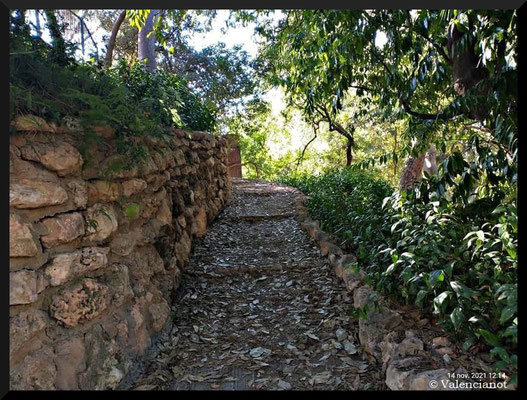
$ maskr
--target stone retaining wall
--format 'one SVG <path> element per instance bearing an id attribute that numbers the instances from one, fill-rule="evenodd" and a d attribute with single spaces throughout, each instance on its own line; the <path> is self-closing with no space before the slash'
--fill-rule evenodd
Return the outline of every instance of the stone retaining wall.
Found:
<path id="1" fill-rule="evenodd" d="M 208 224 L 225 206 L 231 194 L 231 184 L 227 173 L 225 140 L 203 132 L 186 133 L 178 129 L 160 138 L 148 137 L 144 140 L 148 154 L 145 161 L 129 169 L 122 169 L 124 158 L 116 153 L 117 142 L 112 128 L 95 128 L 101 144 L 81 151 L 80 133 L 41 122 L 38 128 L 22 119 L 15 125 L 19 131 L 10 137 L 10 389 L 113 389 L 127 372 L 134 359 L 146 350 L 153 335 L 171 324 L 170 307 L 171 295 L 177 287 L 191 251 L 192 241 L 204 235 Z"/>

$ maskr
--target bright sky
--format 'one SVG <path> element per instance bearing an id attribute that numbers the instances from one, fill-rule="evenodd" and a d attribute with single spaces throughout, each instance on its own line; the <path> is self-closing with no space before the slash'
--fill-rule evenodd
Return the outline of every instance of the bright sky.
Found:
<path id="1" fill-rule="evenodd" d="M 228 28 L 226 32 L 222 34 L 222 28 L 225 28 L 225 22 L 229 16 L 229 10 L 218 10 L 216 18 L 213 22 L 211 31 L 201 34 L 196 34 L 191 37 L 190 44 L 198 51 L 205 47 L 215 44 L 219 42 L 224 42 L 229 49 L 237 45 L 241 45 L 243 50 L 244 50 L 254 58 L 257 53 L 257 44 L 254 35 L 254 24 L 249 24 L 245 27 Z"/>

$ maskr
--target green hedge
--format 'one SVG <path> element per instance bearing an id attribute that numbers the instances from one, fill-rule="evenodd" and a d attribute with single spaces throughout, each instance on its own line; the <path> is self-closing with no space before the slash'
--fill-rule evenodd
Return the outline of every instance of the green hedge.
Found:
<path id="1" fill-rule="evenodd" d="M 454 202 L 425 201 L 417 194 L 427 182 L 413 190 L 402 193 L 393 190 L 389 184 L 364 171 L 345 168 L 340 170 L 330 170 L 319 176 L 304 176 L 284 178 L 282 182 L 296 187 L 310 196 L 306 204 L 314 219 L 320 222 L 322 229 L 333 234 L 358 256 L 360 267 L 364 269 L 379 292 L 410 304 L 417 304 L 424 312 L 438 315 L 440 325 L 468 349 L 478 342 L 487 343 L 496 359 L 496 368 L 502 370 L 517 369 L 517 323 L 517 210 L 515 201 L 505 205 L 493 205 L 489 213 L 484 208 L 490 204 L 472 204 L 471 212 Z"/>

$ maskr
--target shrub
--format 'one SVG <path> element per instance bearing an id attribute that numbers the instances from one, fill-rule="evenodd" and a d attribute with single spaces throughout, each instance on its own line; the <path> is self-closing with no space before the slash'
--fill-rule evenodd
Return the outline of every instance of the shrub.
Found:
<path id="1" fill-rule="evenodd" d="M 162 70 L 152 73 L 146 72 L 140 62 L 128 63 L 122 59 L 116 69 L 106 69 L 96 62 L 78 63 L 72 57 L 72 45 L 66 44 L 67 53 L 57 61 L 57 48 L 49 45 L 39 38 L 31 36 L 20 12 L 11 16 L 10 49 L 10 119 L 19 114 L 32 113 L 52 122 L 63 123 L 65 117 L 78 118 L 84 127 L 99 124 L 106 124 L 116 127 L 118 131 L 136 135 L 160 133 L 168 127 L 178 127 L 194 130 L 204 130 L 212 132 L 215 128 L 215 116 L 210 106 L 205 104 L 189 90 L 186 82 L 175 75 Z"/>
<path id="2" fill-rule="evenodd" d="M 394 191 L 387 183 L 361 170 L 342 169 L 329 171 L 319 176 L 301 176 L 285 178 L 283 182 L 298 188 L 310 196 L 306 205 L 313 217 L 319 221 L 322 228 L 336 236 L 342 244 L 355 252 L 361 265 L 380 293 L 409 304 L 416 304 L 426 313 L 436 314 L 440 325 L 456 339 L 462 341 L 464 349 L 468 349 L 479 341 L 490 346 L 492 355 L 497 358 L 496 367 L 501 370 L 517 367 L 516 347 L 517 343 L 517 210 L 515 198 L 501 204 L 487 199 L 474 200 L 468 205 L 445 201 L 432 195 L 423 200 L 422 192 L 430 193 L 434 183 L 433 179 L 426 179 L 412 190 L 405 192 Z"/>

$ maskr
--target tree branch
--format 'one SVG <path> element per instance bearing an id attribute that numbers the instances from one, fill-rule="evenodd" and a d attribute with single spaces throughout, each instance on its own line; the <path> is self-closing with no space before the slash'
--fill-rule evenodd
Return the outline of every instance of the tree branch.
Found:
<path id="1" fill-rule="evenodd" d="M 260 172 L 259 168 L 257 164 L 251 161 L 245 161 L 247 162 L 239 163 L 229 164 L 228 167 L 235 167 L 240 166 L 253 165 L 256 171 L 257 179 L 259 179 L 260 173 Z"/>
<path id="2" fill-rule="evenodd" d="M 448 64 L 452 64 L 453 62 L 451 58 L 449 57 L 448 56 L 443 47 L 440 46 L 440 45 L 433 41 L 431 39 L 419 32 L 417 32 L 418 34 L 430 43 L 431 43 L 436 50 L 445 60 Z"/>
<path id="3" fill-rule="evenodd" d="M 112 29 L 111 35 L 108 44 L 107 51 L 105 57 L 105 66 L 110 67 L 112 62 L 113 52 L 115 45 L 116 38 L 121 25 L 124 20 L 126 16 L 126 10 L 123 10 L 119 16 Z"/>
<path id="4" fill-rule="evenodd" d="M 399 98 L 405 112 L 417 118 L 424 120 L 449 120 L 459 115 L 463 115 L 463 112 L 459 112 L 453 115 L 451 115 L 444 113 L 438 113 L 434 114 L 430 113 L 423 113 L 417 112 L 412 110 L 407 102 L 401 98 Z M 390 75 L 393 79 L 394 77 L 392 72 L 385 63 L 383 59 L 372 49 L 372 52 L 376 59 L 382 64 L 385 69 Z"/>
<path id="5" fill-rule="evenodd" d="M 379 56 L 375 50 L 375 46 L 373 43 L 372 52 L 375 57 L 381 64 L 384 68 L 389 74 L 393 79 L 394 77 L 393 72 L 391 71 L 382 58 L 382 57 Z"/>
<path id="6" fill-rule="evenodd" d="M 317 110 L 326 120 L 328 122 L 330 131 L 336 131 L 345 137 L 350 141 L 353 141 L 353 138 L 351 134 L 338 123 L 333 120 L 332 119 L 326 107 L 324 106 L 314 106 L 318 109 Z"/>
<path id="7" fill-rule="evenodd" d="M 459 112 L 453 115 L 442 113 L 433 114 L 429 113 L 421 113 L 411 110 L 407 102 L 401 99 L 400 98 L 404 111 L 410 115 L 423 120 L 449 120 L 457 116 L 465 114 L 463 112 Z"/>
<path id="8" fill-rule="evenodd" d="M 319 125 L 321 121 L 320 120 L 318 121 L 313 123 L 314 137 L 305 145 L 301 154 L 297 161 L 297 169 L 303 159 L 305 152 L 306 151 L 308 146 L 317 138 L 318 128 Z"/>
<path id="9" fill-rule="evenodd" d="M 89 29 L 88 28 L 86 23 L 85 23 L 83 18 L 78 15 L 74 12 L 70 10 L 70 13 L 80 20 L 89 36 L 96 50 L 96 58 L 98 58 L 98 47 Z"/>

